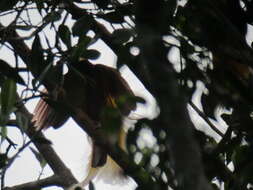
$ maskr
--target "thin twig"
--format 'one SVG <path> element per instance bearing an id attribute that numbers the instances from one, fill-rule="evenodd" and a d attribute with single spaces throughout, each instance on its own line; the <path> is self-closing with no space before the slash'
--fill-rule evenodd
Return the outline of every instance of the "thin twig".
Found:
<path id="1" fill-rule="evenodd" d="M 200 117 L 204 119 L 209 126 L 219 135 L 222 137 L 225 135 L 213 124 L 211 122 L 207 116 L 200 110 L 198 108 L 191 100 L 189 103 L 192 108 L 197 112 Z"/>

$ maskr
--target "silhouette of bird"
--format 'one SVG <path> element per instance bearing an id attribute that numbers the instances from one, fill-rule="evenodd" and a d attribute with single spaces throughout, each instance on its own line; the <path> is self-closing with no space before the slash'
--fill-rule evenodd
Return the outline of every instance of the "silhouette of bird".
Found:
<path id="1" fill-rule="evenodd" d="M 107 119 L 105 114 L 103 114 L 106 108 L 111 108 L 117 111 L 120 116 L 128 116 L 131 111 L 136 109 L 136 102 L 130 100 L 134 95 L 132 91 L 127 83 L 116 69 L 104 65 L 98 64 L 94 65 L 86 60 L 83 60 L 75 63 L 71 63 L 68 72 L 63 77 L 63 84 L 57 89 L 57 93 L 53 95 L 53 99 L 81 110 L 93 121 L 99 124 L 105 119 Z M 32 120 L 37 130 L 46 129 L 51 126 L 55 128 L 61 127 L 66 121 L 70 117 L 68 111 L 63 109 L 56 109 L 48 103 L 50 96 L 44 96 L 38 103 L 34 112 L 34 116 Z M 107 160 L 107 152 L 93 142 L 93 146 L 91 162 L 91 168 L 87 177 L 83 183 L 88 183 L 94 176 L 98 171 L 91 169 L 103 166 Z M 125 135 L 123 130 L 118 130 L 118 136 L 123 139 L 118 139 L 119 145 L 123 150 L 125 145 L 124 140 Z M 114 167 L 119 168 L 110 158 L 108 161 Z M 44 93 L 48 93 L 45 89 Z"/>

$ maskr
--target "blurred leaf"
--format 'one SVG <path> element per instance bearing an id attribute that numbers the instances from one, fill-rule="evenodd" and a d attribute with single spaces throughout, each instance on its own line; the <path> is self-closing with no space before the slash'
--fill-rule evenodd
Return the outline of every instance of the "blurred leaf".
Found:
<path id="1" fill-rule="evenodd" d="M 88 16 L 84 16 L 82 17 L 76 21 L 72 28 L 72 32 L 74 36 L 82 36 L 84 35 L 90 30 L 92 22 L 90 17 Z"/>
<path id="2" fill-rule="evenodd" d="M 28 31 L 34 28 L 34 26 L 30 25 L 15 25 L 15 27 L 14 25 L 15 29 L 24 30 L 24 31 Z"/>
<path id="3" fill-rule="evenodd" d="M 23 133 L 27 130 L 29 123 L 29 119 L 21 112 L 16 112 L 16 120 L 20 130 L 21 130 L 22 134 Z"/>
<path id="4" fill-rule="evenodd" d="M 80 56 L 81 58 L 82 56 L 86 50 L 88 45 L 92 40 L 90 37 L 86 36 L 82 36 L 78 38 L 80 39 L 79 40 L 77 45 L 71 49 L 71 57 L 72 61 L 76 61 L 79 60 Z"/>
<path id="5" fill-rule="evenodd" d="M 105 133 L 109 135 L 111 135 L 118 134 L 121 124 L 122 120 L 121 119 L 121 115 L 118 109 L 110 106 L 108 106 L 103 110 L 102 115 L 102 126 L 106 126 L 104 127 L 103 128 Z"/>
<path id="6" fill-rule="evenodd" d="M 82 55 L 83 58 L 84 56 L 84 58 L 93 60 L 98 59 L 101 54 L 100 52 L 94 49 L 89 49 L 85 51 L 84 51 Z"/>
<path id="7" fill-rule="evenodd" d="M 243 146 L 237 147 L 234 151 L 232 157 L 233 163 L 235 167 L 235 169 L 238 169 L 244 167 L 246 163 L 249 158 L 249 156 L 248 158 L 250 152 L 249 147 L 250 146 L 245 145 Z"/>
<path id="8" fill-rule="evenodd" d="M 61 24 L 59 27 L 59 30 L 58 28 L 59 35 L 64 44 L 69 48 L 71 47 L 71 33 L 69 29 L 66 25 Z"/>
<path id="9" fill-rule="evenodd" d="M 111 2 L 110 0 L 92 0 L 92 2 L 93 2 L 101 9 L 106 9 Z"/>
<path id="10" fill-rule="evenodd" d="M 2 125 L 5 125 L 8 120 L 10 113 L 14 110 L 14 106 L 16 102 L 16 84 L 13 80 L 9 79 L 6 79 L 1 89 L 1 116 L 2 116 L 0 120 Z"/>
<path id="11" fill-rule="evenodd" d="M 92 184 L 92 180 L 89 184 L 89 190 L 95 190 L 95 187 L 93 183 Z"/>
<path id="12" fill-rule="evenodd" d="M 48 64 L 39 76 L 39 77 L 33 80 L 32 83 L 35 88 L 36 86 L 39 87 L 41 83 L 46 77 L 50 72 L 53 66 L 53 62 L 49 63 L 51 64 Z M 37 83 L 38 81 L 38 85 Z"/>
<path id="13" fill-rule="evenodd" d="M 50 145 L 53 143 L 51 141 L 46 138 L 42 136 L 36 136 L 35 138 L 34 136 L 33 142 L 41 144 L 46 144 Z"/>
<path id="14" fill-rule="evenodd" d="M 1 0 L 0 3 L 0 13 L 2 11 L 6 11 L 14 8 L 14 7 L 18 1 L 19 0 Z"/>
<path id="15" fill-rule="evenodd" d="M 40 14 L 41 14 L 41 12 L 44 7 L 43 1 L 38 0 L 40 1 L 35 1 L 37 8 Z"/>
<path id="16" fill-rule="evenodd" d="M 4 168 L 6 165 L 8 161 L 8 158 L 6 154 L 0 153 L 0 169 Z"/>
<path id="17" fill-rule="evenodd" d="M 21 76 L 19 75 L 18 71 L 14 68 L 11 67 L 8 63 L 1 59 L 0 60 L 0 74 L 1 74 L 9 78 L 14 80 L 16 82 L 20 84 L 25 85 L 25 83 Z"/>
<path id="18" fill-rule="evenodd" d="M 201 103 L 203 108 L 203 112 L 209 117 L 213 119 L 215 119 L 215 114 L 214 116 L 215 110 L 219 104 L 219 102 L 216 95 L 215 94 L 214 92 L 213 94 L 213 90 L 210 90 L 208 95 L 204 94 L 202 94 L 201 99 Z"/>
<path id="19" fill-rule="evenodd" d="M 30 147 L 30 149 L 38 161 L 39 161 L 41 168 L 44 168 L 45 167 L 47 163 L 43 156 L 36 150 L 34 148 Z"/>
<path id="20" fill-rule="evenodd" d="M 115 43 L 119 43 L 120 44 L 128 42 L 133 35 L 133 31 L 129 29 L 117 29 L 119 30 L 115 30 L 112 34 L 112 38 L 113 37 Z"/>
<path id="21" fill-rule="evenodd" d="M 32 45 L 31 57 L 32 65 L 34 71 L 36 75 L 40 75 L 40 73 L 44 70 L 45 66 L 44 60 L 43 49 L 41 44 L 40 39 L 38 35 L 36 35 Z"/>
<path id="22" fill-rule="evenodd" d="M 101 18 L 102 18 L 107 21 L 111 23 L 114 23 L 121 24 L 125 21 L 124 19 L 124 15 L 121 14 L 121 12 L 115 11 L 105 14 L 103 14 L 97 15 Z"/>
<path id="23" fill-rule="evenodd" d="M 45 16 L 43 20 L 47 23 L 53 22 L 57 21 L 61 19 L 61 13 L 57 11 L 52 11 L 54 12 L 51 12 Z"/>
<path id="24" fill-rule="evenodd" d="M 8 134 L 8 131 L 6 126 L 0 126 L 0 133 L 1 139 L 1 143 L 5 140 Z"/>

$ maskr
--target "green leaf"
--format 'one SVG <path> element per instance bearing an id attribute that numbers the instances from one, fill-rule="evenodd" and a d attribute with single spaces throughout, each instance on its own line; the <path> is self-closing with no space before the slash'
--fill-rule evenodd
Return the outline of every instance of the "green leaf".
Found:
<path id="1" fill-rule="evenodd" d="M 21 76 L 19 74 L 17 70 L 17 69 L 11 67 L 8 63 L 3 60 L 0 59 L 0 74 L 1 74 L 9 78 L 14 80 L 16 82 L 20 84 L 25 85 L 25 83 Z"/>
<path id="2" fill-rule="evenodd" d="M 133 31 L 129 29 L 117 29 L 119 30 L 115 30 L 112 34 L 112 36 L 114 40 L 114 42 L 120 44 L 128 42 L 133 35 Z"/>
<path id="3" fill-rule="evenodd" d="M 82 58 L 83 56 L 84 58 L 93 60 L 98 59 L 101 54 L 100 52 L 94 49 L 89 49 L 83 52 L 85 53 L 82 54 Z"/>
<path id="4" fill-rule="evenodd" d="M 60 38 L 65 45 L 69 48 L 71 47 L 71 33 L 69 29 L 66 25 L 61 24 L 59 27 L 58 31 L 59 33 Z"/>
<path id="5" fill-rule="evenodd" d="M 2 88 L 1 89 L 1 124 L 4 125 L 5 125 L 8 120 L 10 113 L 14 110 L 14 106 L 16 102 L 16 84 L 13 80 L 9 79 L 7 79 L 3 84 Z"/>
<path id="6" fill-rule="evenodd" d="M 1 139 L 1 143 L 6 139 L 8 132 L 7 127 L 5 126 L 0 126 L 0 131 Z"/>
<path id="7" fill-rule="evenodd" d="M 76 21 L 72 28 L 72 32 L 74 36 L 82 36 L 84 35 L 90 30 L 92 23 L 91 17 L 86 15 L 86 16 L 81 17 L 81 18 Z"/>
<path id="8" fill-rule="evenodd" d="M 36 150 L 34 148 L 30 147 L 30 149 L 38 161 L 39 161 L 41 168 L 44 168 L 45 167 L 47 163 L 43 156 Z"/>

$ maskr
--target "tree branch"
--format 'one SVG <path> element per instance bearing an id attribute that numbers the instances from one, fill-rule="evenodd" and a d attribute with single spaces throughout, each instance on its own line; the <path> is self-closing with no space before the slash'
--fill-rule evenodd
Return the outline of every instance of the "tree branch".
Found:
<path id="1" fill-rule="evenodd" d="M 81 110 L 75 108 L 70 105 L 68 110 L 71 110 L 71 115 L 72 117 L 79 126 L 80 127 L 91 136 L 95 143 L 107 151 L 107 152 L 116 162 L 123 170 L 126 174 L 133 178 L 140 187 L 148 187 L 152 188 L 156 186 L 153 179 L 152 178 L 144 169 L 137 165 L 131 160 L 130 160 L 128 155 L 116 145 L 112 145 L 105 137 L 105 136 L 95 123 Z M 100 127 L 103 128 L 103 126 Z"/>
<path id="2" fill-rule="evenodd" d="M 78 182 L 73 175 L 53 149 L 50 144 L 46 143 L 41 143 L 38 141 L 36 141 L 36 138 L 45 138 L 43 134 L 40 132 L 35 130 L 35 128 L 31 122 L 30 121 L 30 124 L 26 133 L 33 142 L 36 147 L 43 156 L 51 168 L 54 172 L 54 174 L 58 176 L 61 182 L 60 183 L 62 187 L 66 187 L 66 188 L 71 186 L 74 184 L 78 183 Z M 32 117 L 32 115 L 26 108 L 20 99 L 18 97 L 18 102 L 20 102 L 18 111 L 16 112 L 20 112 L 26 116 L 31 121 Z"/>
<path id="3" fill-rule="evenodd" d="M 6 187 L 2 190 L 32 190 L 39 189 L 51 186 L 57 186 L 55 185 L 61 186 L 61 180 L 58 175 L 53 175 L 53 176 L 43 179 L 26 183 L 23 184 L 10 187 Z"/>

